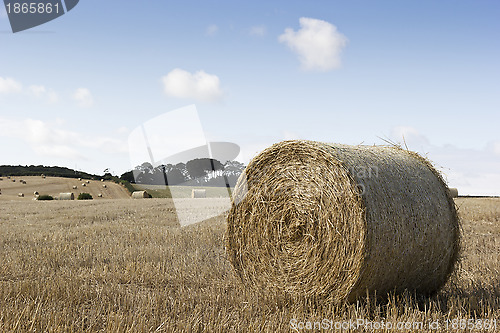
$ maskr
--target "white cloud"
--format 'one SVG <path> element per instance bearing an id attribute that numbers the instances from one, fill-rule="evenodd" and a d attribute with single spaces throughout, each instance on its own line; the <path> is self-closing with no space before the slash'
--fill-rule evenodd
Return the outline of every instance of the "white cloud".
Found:
<path id="1" fill-rule="evenodd" d="M 112 137 L 84 134 L 65 129 L 65 122 L 59 119 L 52 123 L 36 119 L 15 120 L 0 118 L 0 137 L 13 138 L 24 142 L 37 154 L 41 156 L 62 158 L 74 160 L 83 160 L 88 159 L 84 151 L 89 148 L 95 152 L 106 153 L 126 152 L 128 149 L 125 141 Z"/>
<path id="2" fill-rule="evenodd" d="M 47 89 L 45 86 L 41 85 L 32 85 L 28 87 L 28 89 L 29 93 L 34 96 L 38 98 L 42 98 L 47 100 L 50 103 L 55 103 L 59 101 L 59 96 L 56 92 L 51 89 Z"/>
<path id="3" fill-rule="evenodd" d="M 497 155 L 500 155 L 500 142 L 495 142 L 493 143 L 492 144 L 492 148 L 493 152 Z"/>
<path id="4" fill-rule="evenodd" d="M 403 143 L 402 135 L 403 136 L 409 149 L 429 158 L 436 168 L 441 171 L 451 187 L 457 187 L 460 194 L 471 195 L 500 195 L 500 160 L 495 150 L 499 145 L 492 144 L 488 145 L 482 149 L 465 149 L 449 144 L 441 146 L 436 145 L 423 134 L 413 127 L 403 126 L 399 126 L 394 128 L 389 139 L 396 143 Z"/>
<path id="5" fill-rule="evenodd" d="M 34 96 L 39 97 L 40 97 L 46 93 L 46 89 L 45 86 L 41 85 L 33 85 L 28 88 L 29 90 Z"/>
<path id="6" fill-rule="evenodd" d="M 0 7 L 0 19 L 5 18 L 9 17 L 7 15 L 7 13 L 4 8 Z"/>
<path id="7" fill-rule="evenodd" d="M 54 103 L 59 101 L 59 95 L 53 90 L 42 85 L 31 85 L 24 89 L 23 86 L 19 81 L 11 78 L 4 78 L 0 77 L 0 94 L 5 94 L 22 93 L 31 97 L 43 99 L 50 103 Z"/>
<path id="8" fill-rule="evenodd" d="M 0 77 L 0 94 L 3 94 L 18 93 L 22 91 L 22 84 L 19 82 L 11 78 L 4 78 Z"/>
<path id="9" fill-rule="evenodd" d="M 210 24 L 206 29 L 206 35 L 211 36 L 215 36 L 217 33 L 219 29 L 217 25 L 213 24 Z"/>
<path id="10" fill-rule="evenodd" d="M 87 108 L 93 106 L 94 102 L 93 97 L 89 89 L 85 88 L 77 88 L 72 97 L 76 101 L 77 101 L 78 105 L 83 108 Z"/>
<path id="11" fill-rule="evenodd" d="M 249 34 L 252 36 L 263 36 L 267 33 L 267 29 L 265 25 L 259 25 L 257 26 L 252 26 L 249 31 Z"/>
<path id="12" fill-rule="evenodd" d="M 306 70 L 312 70 L 327 71 L 341 67 L 341 61 L 340 56 L 342 49 L 346 46 L 348 39 L 342 33 L 338 32 L 336 27 L 328 22 L 311 18 L 301 17 L 299 21 L 301 27 L 297 32 L 291 28 L 287 28 L 283 34 L 279 36 L 279 41 L 288 45 L 289 48 L 297 54 L 302 65 L 302 68 Z"/>
<path id="13" fill-rule="evenodd" d="M 190 98 L 202 101 L 212 102 L 220 100 L 223 96 L 223 92 L 220 86 L 220 79 L 215 75 L 206 73 L 202 70 L 192 74 L 184 70 L 177 68 L 168 73 L 166 76 L 162 77 L 162 80 L 165 94 L 169 96 L 180 98 Z"/>

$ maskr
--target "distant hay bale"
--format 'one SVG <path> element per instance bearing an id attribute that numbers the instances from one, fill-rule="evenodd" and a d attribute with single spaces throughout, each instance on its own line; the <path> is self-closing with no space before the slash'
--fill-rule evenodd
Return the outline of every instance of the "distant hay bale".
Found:
<path id="1" fill-rule="evenodd" d="M 74 198 L 74 193 L 70 192 L 71 193 L 60 193 L 59 196 L 59 200 L 74 200 L 75 196 Z"/>
<path id="2" fill-rule="evenodd" d="M 41 177 L 44 179 L 47 177 L 43 174 L 41 174 Z"/>
<path id="3" fill-rule="evenodd" d="M 135 199 L 151 198 L 150 194 L 146 191 L 145 190 L 141 191 L 134 191 L 132 194 L 132 198 Z"/>
<path id="4" fill-rule="evenodd" d="M 75 185 L 71 187 L 74 189 L 77 189 L 77 186 Z"/>
<path id="5" fill-rule="evenodd" d="M 194 198 L 206 198 L 206 190 L 204 189 L 193 189 L 191 193 L 191 197 Z"/>
<path id="6" fill-rule="evenodd" d="M 18 193 L 18 197 L 24 197 L 24 194 L 22 193 Z"/>
<path id="7" fill-rule="evenodd" d="M 104 196 L 100 193 L 99 192 L 98 197 L 102 197 Z"/>
<path id="8" fill-rule="evenodd" d="M 89 184 L 90 182 L 90 180 L 87 180 L 86 183 Z"/>
<path id="9" fill-rule="evenodd" d="M 79 181 L 82 181 L 82 178 L 78 178 Z"/>
<path id="10" fill-rule="evenodd" d="M 460 228 L 455 205 L 442 178 L 429 162 L 415 153 L 396 147 L 370 146 L 352 146 L 306 141 L 286 141 L 271 146 L 252 160 L 240 178 L 234 192 L 232 206 L 227 219 L 226 246 L 229 258 L 241 280 L 248 286 L 309 299 L 323 299 L 334 303 L 351 302 L 368 294 L 383 297 L 393 290 L 398 293 L 407 289 L 422 294 L 432 294 L 442 287 L 454 269 L 460 246 Z"/>
<path id="11" fill-rule="evenodd" d="M 104 182 L 104 179 L 99 180 L 102 182 Z"/>
<path id="12" fill-rule="evenodd" d="M 84 187 L 86 187 L 86 183 L 84 183 L 80 184 Z"/>
<path id="13" fill-rule="evenodd" d="M 35 196 L 39 195 L 39 192 L 38 191 L 34 191 L 33 195 L 34 193 L 34 197 Z"/>
<path id="14" fill-rule="evenodd" d="M 16 182 L 16 180 L 14 179 L 12 179 L 12 182 Z"/>
<path id="15" fill-rule="evenodd" d="M 452 198 L 457 198 L 459 195 L 458 189 L 456 188 L 449 188 L 449 193 Z"/>
<path id="16" fill-rule="evenodd" d="M 105 184 L 101 185 L 104 187 L 102 188 L 107 188 L 107 185 Z"/>

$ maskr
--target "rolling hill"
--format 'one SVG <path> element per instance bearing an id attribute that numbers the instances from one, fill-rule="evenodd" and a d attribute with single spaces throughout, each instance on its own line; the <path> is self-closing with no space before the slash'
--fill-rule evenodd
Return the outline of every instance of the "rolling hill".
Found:
<path id="1" fill-rule="evenodd" d="M 90 180 L 72 178 L 54 177 L 28 176 L 11 176 L 10 178 L 4 177 L 0 177 L 0 200 L 33 200 L 35 191 L 41 195 L 46 194 L 58 198 L 60 193 L 72 192 L 77 197 L 79 193 L 85 192 L 91 194 L 94 199 L 122 199 L 130 198 L 130 194 L 125 187 L 110 181 Z M 18 195 L 23 192 L 24 198 Z M 25 184 L 20 180 L 25 180 Z M 102 194 L 102 198 L 97 195 Z M 72 188 L 76 185 L 76 189 Z"/>

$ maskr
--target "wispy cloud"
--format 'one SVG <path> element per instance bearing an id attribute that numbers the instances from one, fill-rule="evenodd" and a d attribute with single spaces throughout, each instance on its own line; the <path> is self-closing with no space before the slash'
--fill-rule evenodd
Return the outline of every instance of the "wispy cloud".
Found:
<path id="1" fill-rule="evenodd" d="M 218 25 L 212 24 L 206 28 L 205 34 L 209 36 L 214 36 L 218 33 L 219 29 Z"/>
<path id="2" fill-rule="evenodd" d="M 10 78 L 6 78 L 0 77 L 0 94 L 7 94 L 18 93 L 22 92 L 22 84 L 14 79 Z"/>
<path id="3" fill-rule="evenodd" d="M 52 89 L 48 88 L 43 85 L 29 85 L 26 89 L 22 83 L 12 78 L 4 78 L 0 77 L 0 94 L 6 95 L 13 94 L 23 94 L 27 96 L 45 100 L 50 103 L 54 103 L 59 101 L 59 94 Z"/>
<path id="4" fill-rule="evenodd" d="M 403 143 L 403 140 L 410 150 L 416 151 L 429 158 L 444 175 L 451 187 L 458 187 L 460 193 L 472 195 L 500 195 L 500 143 L 495 142 L 488 145 L 481 149 L 468 149 L 462 148 L 449 144 L 441 146 L 435 144 L 426 136 L 414 127 L 408 126 L 400 126 L 393 129 L 390 139 L 396 143 Z"/>
<path id="5" fill-rule="evenodd" d="M 223 96 L 223 92 L 220 86 L 220 80 L 217 75 L 209 74 L 202 70 L 192 73 L 176 68 L 163 77 L 162 78 L 164 92 L 169 96 L 180 98 L 190 98 L 201 101 L 209 102 L 213 102 L 221 100 Z"/>
<path id="6" fill-rule="evenodd" d="M 93 107 L 94 101 L 93 97 L 89 89 L 85 88 L 80 88 L 76 89 L 72 96 L 75 101 L 77 102 L 80 107 L 85 108 Z"/>
<path id="7" fill-rule="evenodd" d="M 339 68 L 341 65 L 341 60 L 340 56 L 341 52 L 347 44 L 348 40 L 347 37 L 340 33 L 334 25 L 326 21 L 310 18 L 303 17 L 299 19 L 300 29 L 295 31 L 291 28 L 287 28 L 283 34 L 278 37 L 279 41 L 286 44 L 291 50 L 297 54 L 301 63 L 303 69 L 308 70 L 327 71 Z"/>
<path id="8" fill-rule="evenodd" d="M 254 36 L 265 36 L 267 32 L 267 29 L 265 25 L 258 25 L 256 26 L 252 26 L 249 31 L 249 35 Z"/>
<path id="9" fill-rule="evenodd" d="M 37 154 L 46 157 L 54 157 L 75 160 L 85 160 L 87 158 L 83 152 L 84 149 L 93 149 L 99 152 L 126 152 L 128 149 L 126 143 L 122 140 L 107 136 L 96 136 L 69 130 L 65 128 L 65 122 L 60 119 L 55 122 L 47 122 L 42 120 L 29 118 L 21 120 L 13 119 L 0 118 L 0 137 L 14 138 L 18 140 L 23 141 Z"/>
<path id="10" fill-rule="evenodd" d="M 59 96 L 56 92 L 51 89 L 49 89 L 42 85 L 32 85 L 28 87 L 28 91 L 34 96 L 37 98 L 45 99 L 50 103 L 55 103 L 59 101 Z"/>

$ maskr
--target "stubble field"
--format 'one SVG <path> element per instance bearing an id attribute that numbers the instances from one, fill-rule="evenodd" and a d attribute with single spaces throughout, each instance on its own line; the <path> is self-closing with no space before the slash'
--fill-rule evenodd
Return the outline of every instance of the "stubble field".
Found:
<path id="1" fill-rule="evenodd" d="M 436 296 L 425 298 L 411 295 L 391 296 L 385 301 L 365 299 L 353 304 L 336 307 L 320 301 L 289 299 L 283 295 L 261 294 L 243 289 L 226 258 L 224 246 L 225 216 L 212 218 L 202 223 L 180 228 L 175 216 L 174 206 L 169 199 L 76 201 L 62 202 L 0 201 L 0 332 L 294 332 L 373 332 L 484 332 L 500 331 L 500 199 L 456 198 L 463 224 L 463 248 L 462 261 L 456 274 Z"/>

